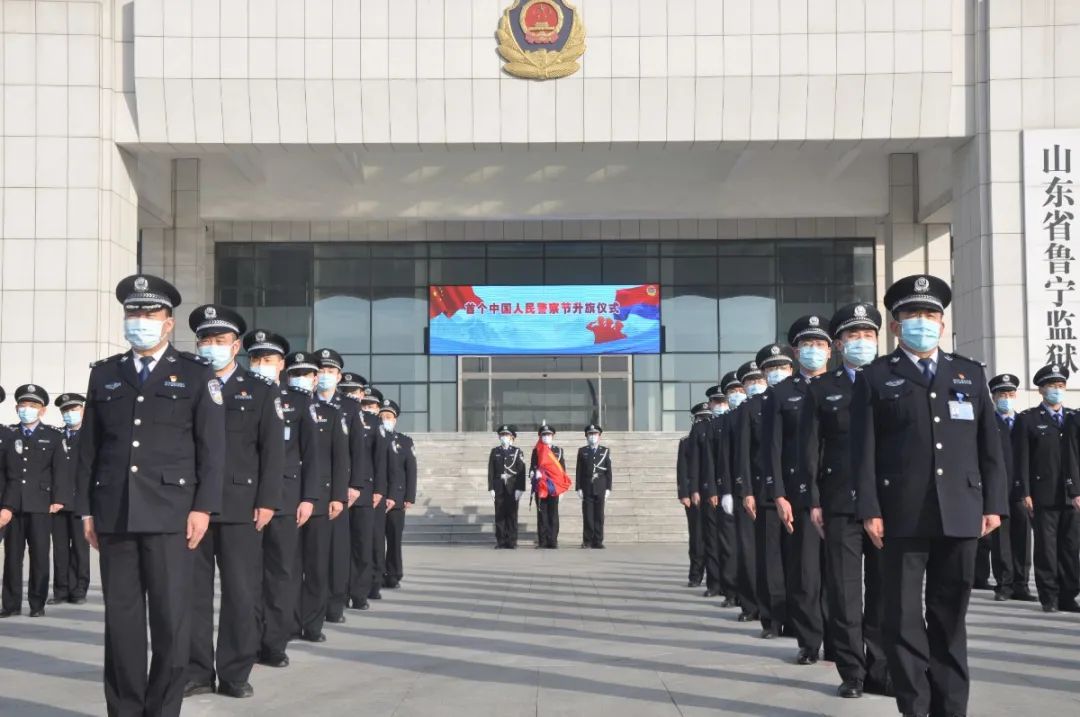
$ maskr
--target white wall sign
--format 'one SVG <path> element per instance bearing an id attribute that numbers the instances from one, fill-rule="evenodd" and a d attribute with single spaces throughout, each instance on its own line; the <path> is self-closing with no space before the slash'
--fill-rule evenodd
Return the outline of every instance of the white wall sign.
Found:
<path id="1" fill-rule="evenodd" d="M 1057 364 L 1076 374 L 1080 369 L 1080 288 L 1076 285 L 1080 275 L 1080 250 L 1073 252 L 1074 245 L 1080 241 L 1080 227 L 1076 238 L 1071 235 L 1077 209 L 1077 181 L 1080 177 L 1080 130 L 1041 130 L 1023 132 L 1024 226 L 1025 260 L 1026 264 L 1028 379 L 1039 368 L 1048 364 Z"/>

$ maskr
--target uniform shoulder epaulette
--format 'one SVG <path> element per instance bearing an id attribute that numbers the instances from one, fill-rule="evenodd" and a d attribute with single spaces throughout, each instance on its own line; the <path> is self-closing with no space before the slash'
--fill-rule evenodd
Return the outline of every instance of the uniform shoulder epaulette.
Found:
<path id="1" fill-rule="evenodd" d="M 59 434 L 66 435 L 66 433 L 64 429 L 60 427 L 48 424 L 41 424 L 51 430 Z"/>
<path id="2" fill-rule="evenodd" d="M 975 359 L 970 357 L 955 353 L 947 354 L 954 358 L 972 363 L 984 368 L 986 367 L 986 363 Z"/>
<path id="3" fill-rule="evenodd" d="M 178 355 L 183 358 L 198 364 L 205 366 L 209 366 L 211 361 L 195 353 L 184 351 L 179 351 Z"/>
<path id="4" fill-rule="evenodd" d="M 274 382 L 270 378 L 258 373 L 256 373 L 250 370 L 245 371 L 245 375 L 250 378 L 258 380 L 266 385 L 271 386 Z"/>
<path id="5" fill-rule="evenodd" d="M 98 366 L 103 365 L 110 362 L 119 361 L 127 352 L 115 354 L 110 356 L 90 363 L 90 368 L 94 368 Z"/>

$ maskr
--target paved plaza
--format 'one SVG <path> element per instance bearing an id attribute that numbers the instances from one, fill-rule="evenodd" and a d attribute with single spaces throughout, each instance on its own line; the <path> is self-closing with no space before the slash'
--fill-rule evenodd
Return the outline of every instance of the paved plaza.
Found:
<path id="1" fill-rule="evenodd" d="M 760 641 L 756 626 L 735 623 L 735 613 L 685 587 L 685 550 L 678 544 L 613 546 L 605 551 L 495 551 L 479 547 L 407 546 L 405 583 L 366 613 L 348 611 L 346 624 L 327 626 L 328 641 L 320 645 L 292 643 L 292 665 L 283 671 L 257 666 L 251 678 L 257 696 L 245 702 L 207 695 L 185 701 L 184 715 L 304 715 L 425 716 L 605 715 L 634 716 L 733 714 L 791 717 L 895 715 L 894 701 L 879 696 L 847 701 L 832 696 L 838 679 L 830 662 L 803 668 L 792 663 L 797 649 L 793 640 Z M 975 595 L 969 620 L 974 681 L 971 715 L 1064 715 L 1080 713 L 1080 618 L 1068 615 L 1043 615 L 1035 604 L 992 602 L 990 592 Z M 87 605 L 50 607 L 44 619 L 15 618 L 0 623 L 0 716 L 56 717 L 105 714 L 101 683 L 102 608 L 96 573 Z"/>

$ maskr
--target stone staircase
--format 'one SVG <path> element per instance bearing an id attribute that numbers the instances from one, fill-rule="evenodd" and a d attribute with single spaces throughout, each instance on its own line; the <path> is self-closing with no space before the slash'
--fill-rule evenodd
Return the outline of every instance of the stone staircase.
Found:
<path id="1" fill-rule="evenodd" d="M 493 435 L 476 433 L 413 433 L 418 463 L 417 503 L 406 521 L 404 540 L 410 543 L 494 543 L 494 505 L 487 491 L 487 459 L 496 441 Z M 613 452 L 614 488 L 606 507 L 605 542 L 614 543 L 685 541 L 686 537 L 685 515 L 676 500 L 675 479 L 676 446 L 681 433 L 605 433 L 601 442 Z M 580 500 L 572 490 L 562 496 L 560 508 L 560 545 L 574 548 L 580 543 L 582 531 Z M 519 514 L 519 541 L 524 547 L 535 539 L 536 514 L 527 493 L 521 498 Z M 585 443 L 582 434 L 567 432 L 559 443 L 566 451 L 567 468 L 572 481 L 577 448 Z M 528 458 L 536 439 L 533 433 L 521 433 L 517 442 Z"/>

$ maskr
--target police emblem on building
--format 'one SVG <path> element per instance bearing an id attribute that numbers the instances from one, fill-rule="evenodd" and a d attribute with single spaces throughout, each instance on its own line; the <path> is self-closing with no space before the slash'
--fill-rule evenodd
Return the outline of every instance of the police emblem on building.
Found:
<path id="1" fill-rule="evenodd" d="M 579 60 L 585 51 L 585 28 L 579 11 L 564 0 L 516 0 L 504 13 L 497 32 L 499 43 L 498 50 L 505 62 L 504 69 L 508 74 L 521 78 L 540 80 L 563 78 L 576 73 L 580 68 Z"/>

